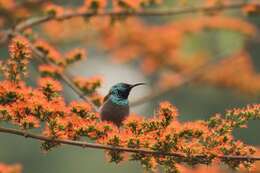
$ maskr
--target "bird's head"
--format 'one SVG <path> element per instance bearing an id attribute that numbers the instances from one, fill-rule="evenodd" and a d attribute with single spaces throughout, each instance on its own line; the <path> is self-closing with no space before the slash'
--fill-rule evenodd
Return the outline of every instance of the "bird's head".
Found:
<path id="1" fill-rule="evenodd" d="M 111 88 L 108 94 L 105 98 L 104 101 L 108 99 L 111 96 L 115 98 L 122 99 L 128 99 L 129 94 L 132 89 L 137 86 L 141 85 L 145 85 L 145 83 L 138 83 L 131 85 L 133 84 L 122 83 L 118 83 L 111 87 Z"/>

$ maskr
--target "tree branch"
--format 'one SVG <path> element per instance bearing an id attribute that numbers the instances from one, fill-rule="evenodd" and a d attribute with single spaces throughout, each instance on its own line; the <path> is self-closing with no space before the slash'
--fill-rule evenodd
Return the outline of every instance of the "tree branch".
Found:
<path id="1" fill-rule="evenodd" d="M 98 112 L 98 109 L 92 101 L 77 87 L 72 80 L 72 78 L 70 74 L 66 72 L 64 72 L 59 75 L 63 82 L 67 84 L 79 97 L 91 105 L 95 112 Z M 31 48 L 33 52 L 37 57 L 38 60 L 44 63 L 50 64 L 53 65 L 53 63 L 48 59 L 46 57 L 43 53 L 38 50 L 31 44 Z"/>
<path id="2" fill-rule="evenodd" d="M 115 12 L 111 10 L 109 11 L 105 11 L 97 12 L 95 11 L 77 12 L 70 13 L 59 16 L 45 16 L 32 18 L 25 21 L 16 26 L 16 31 L 22 31 L 28 28 L 47 22 L 52 20 L 56 20 L 60 21 L 72 18 L 79 17 L 103 16 L 164 16 L 177 15 L 193 13 L 200 12 L 208 12 L 220 10 L 233 9 L 237 9 L 242 8 L 247 5 L 251 3 L 249 2 L 241 1 L 243 2 L 232 3 L 224 5 L 209 6 L 191 7 L 176 9 L 166 9 L 168 10 L 157 9 L 138 11 L 133 12 L 125 11 L 119 12 Z"/>
<path id="3" fill-rule="evenodd" d="M 15 134 L 13 135 L 23 136 L 27 138 L 30 138 L 42 141 L 52 142 L 56 142 L 60 144 L 64 144 L 81 147 L 86 148 L 102 149 L 107 150 L 112 150 L 126 152 L 133 153 L 137 153 L 150 155 L 161 156 L 170 156 L 180 158 L 184 158 L 187 156 L 183 153 L 174 152 L 168 153 L 144 149 L 139 149 L 123 147 L 107 145 L 98 144 L 80 141 L 67 140 L 63 139 L 55 139 L 50 137 L 46 137 L 41 135 L 38 135 L 24 131 L 15 129 L 0 127 L 0 132 L 2 133 Z M 260 161 L 260 157 L 258 156 L 246 156 L 226 155 L 219 155 L 215 157 L 222 159 L 237 160 L 243 160 Z M 202 158 L 206 156 L 195 156 L 197 157 L 201 157 Z"/>
<path id="4" fill-rule="evenodd" d="M 153 16 L 170 16 L 177 15 L 194 13 L 201 12 L 210 12 L 219 10 L 238 9 L 245 7 L 247 5 L 256 2 L 246 1 L 241 1 L 239 2 L 226 4 L 224 5 L 206 6 L 194 7 L 190 7 L 175 9 L 166 9 L 168 10 L 162 9 L 156 9 L 131 12 L 127 11 L 117 12 L 111 11 L 113 10 L 107 11 L 98 12 L 94 11 L 80 12 L 75 12 L 69 13 L 59 16 L 42 16 L 38 17 L 30 18 L 24 21 L 17 25 L 16 26 L 14 30 L 16 32 L 20 32 L 26 29 L 52 20 L 56 20 L 60 21 L 77 17 L 106 16 Z M 13 28 L 5 31 L 1 31 L 1 33 L 7 34 L 5 36 L 1 36 L 0 43 L 1 44 L 2 44 L 7 41 L 9 37 L 11 32 L 13 32 Z"/>

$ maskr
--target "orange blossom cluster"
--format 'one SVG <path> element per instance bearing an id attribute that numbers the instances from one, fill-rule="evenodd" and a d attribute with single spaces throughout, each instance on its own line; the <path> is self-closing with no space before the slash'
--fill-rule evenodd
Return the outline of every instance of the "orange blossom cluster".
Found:
<path id="1" fill-rule="evenodd" d="M 98 113 L 94 111 L 89 103 L 72 101 L 71 103 L 66 103 L 61 95 L 62 87 L 59 81 L 51 77 L 43 77 L 39 79 L 38 86 L 34 88 L 27 86 L 24 82 L 20 80 L 14 83 L 8 76 L 5 80 L 0 81 L 0 120 L 5 121 L 18 126 L 24 130 L 32 128 L 38 128 L 43 127 L 42 135 L 56 139 L 82 140 L 82 138 L 88 138 L 99 144 L 110 145 L 117 147 L 124 147 L 136 149 L 144 149 L 164 153 L 180 153 L 182 154 L 174 157 L 166 155 L 157 155 L 140 153 L 136 153 L 127 155 L 119 150 L 113 150 L 105 151 L 110 161 L 118 163 L 126 159 L 138 161 L 148 170 L 155 170 L 159 167 L 163 167 L 166 172 L 176 172 L 178 169 L 177 163 L 181 164 L 185 163 L 189 165 L 206 164 L 210 164 L 217 161 L 225 163 L 232 168 L 237 168 L 241 167 L 250 168 L 254 160 L 246 160 L 222 158 L 216 157 L 224 155 L 247 156 L 251 155 L 255 153 L 255 149 L 234 138 L 232 134 L 234 128 L 245 128 L 249 119 L 260 119 L 260 104 L 249 105 L 244 108 L 228 110 L 224 115 L 217 114 L 206 121 L 180 122 L 178 119 L 178 109 L 168 102 L 162 102 L 152 118 L 145 118 L 141 116 L 131 115 L 124 121 L 121 129 L 109 122 L 102 122 Z M 27 55 L 28 49 L 23 38 L 19 37 L 15 37 L 10 45 L 10 58 L 23 55 Z M 95 87 L 99 86 L 101 82 L 99 77 L 94 77 L 88 80 L 82 79 L 75 80 L 82 89 L 86 89 L 93 92 Z M 42 149 L 47 150 L 61 145 L 54 141 L 47 141 L 42 144 Z"/>
<path id="2" fill-rule="evenodd" d="M 76 86 L 86 95 L 91 99 L 94 104 L 100 106 L 102 102 L 103 98 L 96 90 L 101 86 L 103 80 L 101 76 L 93 76 L 88 78 L 84 77 L 76 76 L 73 80 Z"/>
<path id="3" fill-rule="evenodd" d="M 27 39 L 21 36 L 19 36 L 12 39 L 9 45 L 9 52 L 10 58 L 3 64 L 2 69 L 4 72 L 5 77 L 9 79 L 10 81 L 15 82 L 21 80 L 22 75 L 27 75 L 27 65 L 32 56 L 32 52 L 28 41 Z"/>
<path id="4" fill-rule="evenodd" d="M 237 109 L 229 110 L 223 115 L 218 114 L 207 121 L 182 122 L 178 121 L 178 111 L 174 106 L 167 102 L 162 102 L 156 112 L 153 118 L 144 118 L 141 116 L 131 115 L 123 122 L 123 126 L 119 129 L 114 125 L 108 122 L 101 122 L 98 113 L 94 112 L 89 104 L 85 102 L 73 102 L 67 105 L 59 93 L 61 89 L 59 82 L 51 78 L 44 78 L 39 81 L 39 86 L 34 89 L 26 86 L 22 82 L 15 84 L 5 80 L 0 82 L 0 119 L 19 126 L 24 129 L 33 128 L 44 127 L 43 135 L 54 138 L 77 140 L 87 137 L 101 144 L 140 149 L 149 149 L 155 151 L 167 153 L 182 153 L 183 157 L 175 157 L 137 153 L 128 155 L 128 159 L 139 161 L 145 168 L 154 170 L 159 166 L 163 167 L 169 172 L 177 169 L 176 163 L 186 163 L 190 165 L 203 164 L 209 164 L 213 161 L 221 161 L 227 164 L 233 168 L 243 167 L 250 167 L 253 162 L 252 160 L 240 160 L 218 159 L 216 155 L 237 155 L 246 156 L 254 154 L 255 150 L 254 148 L 245 144 L 241 141 L 234 139 L 232 135 L 233 129 L 239 127 L 245 127 L 249 119 L 260 119 L 260 104 L 250 105 L 241 109 Z M 110 160 L 117 163 L 122 161 L 125 157 L 124 152 L 112 150 L 106 152 Z M 42 144 L 42 149 L 48 150 L 60 144 L 49 141 Z"/>

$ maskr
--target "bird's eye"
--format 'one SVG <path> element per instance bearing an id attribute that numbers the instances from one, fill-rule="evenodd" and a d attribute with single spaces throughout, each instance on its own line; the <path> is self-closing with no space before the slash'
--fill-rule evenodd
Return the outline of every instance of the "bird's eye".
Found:
<path id="1" fill-rule="evenodd" d="M 117 95 L 119 95 L 119 90 L 114 90 L 114 94 Z"/>

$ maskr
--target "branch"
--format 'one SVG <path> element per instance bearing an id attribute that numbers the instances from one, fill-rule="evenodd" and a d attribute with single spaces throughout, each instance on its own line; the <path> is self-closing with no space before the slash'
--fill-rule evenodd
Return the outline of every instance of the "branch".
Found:
<path id="1" fill-rule="evenodd" d="M 79 97 L 91 105 L 95 112 L 98 112 L 98 109 L 92 101 L 77 87 L 72 80 L 71 74 L 64 72 L 59 75 L 63 82 L 67 84 Z M 37 57 L 37 60 L 41 61 L 41 62 L 53 65 L 53 63 L 48 59 L 46 57 L 43 53 L 38 50 L 31 44 L 31 48 L 33 52 Z"/>
<path id="2" fill-rule="evenodd" d="M 7 41 L 10 35 L 10 33 L 14 31 L 19 32 L 31 27 L 44 23 L 49 21 L 56 20 L 60 21 L 77 17 L 106 16 L 152 16 L 150 17 L 157 16 L 172 16 L 177 15 L 194 13 L 201 12 L 210 12 L 220 10 L 239 9 L 245 7 L 245 6 L 256 2 L 248 1 L 243 1 L 241 2 L 231 3 L 223 5 L 207 6 L 194 7 L 190 7 L 175 9 L 170 9 L 164 10 L 160 9 L 156 9 L 131 12 L 127 11 L 115 12 L 111 10 L 109 11 L 97 12 L 95 11 L 77 12 L 68 13 L 60 16 L 45 16 L 30 18 L 24 21 L 17 25 L 16 26 L 14 30 L 10 29 L 5 31 L 1 31 L 1 33 L 5 34 L 0 40 L 0 44 L 2 44 Z"/>
<path id="3" fill-rule="evenodd" d="M 12 134 L 20 136 L 24 136 L 26 138 L 30 138 L 42 141 L 51 142 L 56 142 L 60 144 L 64 144 L 81 147 L 86 148 L 102 149 L 107 150 L 111 150 L 124 152 L 135 153 L 145 154 L 159 156 L 170 156 L 180 158 L 184 158 L 187 156 L 183 153 L 179 153 L 175 152 L 168 153 L 144 149 L 137 149 L 133 148 L 121 147 L 109 145 L 105 145 L 92 143 L 80 141 L 67 140 L 61 139 L 55 139 L 51 137 L 47 137 L 30 133 L 20 130 L 8 128 L 0 127 L 0 132 L 5 133 Z M 219 155 L 215 157 L 222 159 L 237 160 L 243 160 L 260 161 L 260 157 L 258 156 L 246 156 L 226 155 Z M 197 157 L 201 157 L 202 158 L 206 156 L 195 156 Z"/>
<path id="4" fill-rule="evenodd" d="M 63 82 L 69 86 L 79 97 L 91 105 L 91 106 L 95 112 L 98 112 L 98 108 L 83 92 L 76 86 L 72 80 L 72 78 L 70 74 L 66 72 L 64 72 L 59 75 Z M 32 51 L 36 56 L 38 61 L 42 62 L 40 63 L 44 63 L 52 65 L 54 64 L 47 58 L 45 54 L 44 54 L 36 48 L 30 43 L 30 48 L 31 46 Z M 9 33 L 8 31 L 8 34 L 11 34 L 6 38 L 8 39 L 10 37 L 14 37 L 16 35 L 22 35 L 18 32 L 13 32 Z"/>
<path id="5" fill-rule="evenodd" d="M 217 58 L 217 57 L 205 64 L 200 67 L 196 68 L 196 69 L 189 73 L 190 75 L 183 76 L 183 79 L 178 82 L 179 83 L 175 83 L 170 87 L 168 87 L 163 89 L 157 90 L 159 89 L 152 89 L 153 92 L 152 92 L 148 95 L 141 98 L 129 104 L 132 107 L 138 106 L 148 101 L 154 100 L 166 93 L 171 91 L 184 85 L 192 81 L 193 81 L 202 75 L 215 65 L 219 64 L 224 60 L 220 58 Z"/>
<path id="6" fill-rule="evenodd" d="M 102 16 L 152 16 L 150 17 L 157 16 L 164 16 L 177 15 L 193 13 L 200 12 L 208 12 L 220 10 L 233 9 L 237 9 L 242 8 L 247 5 L 251 3 L 249 2 L 240 2 L 236 3 L 232 3 L 224 5 L 209 6 L 191 7 L 177 9 L 173 9 L 163 10 L 159 9 L 155 10 L 156 9 L 142 11 L 128 12 L 130 11 L 115 12 L 111 10 L 109 11 L 97 12 L 95 11 L 77 12 L 70 13 L 59 16 L 49 16 L 37 17 L 29 19 L 23 22 L 16 26 L 16 31 L 22 31 L 28 28 L 47 22 L 52 20 L 56 20 L 60 21 L 77 17 L 81 17 Z"/>

